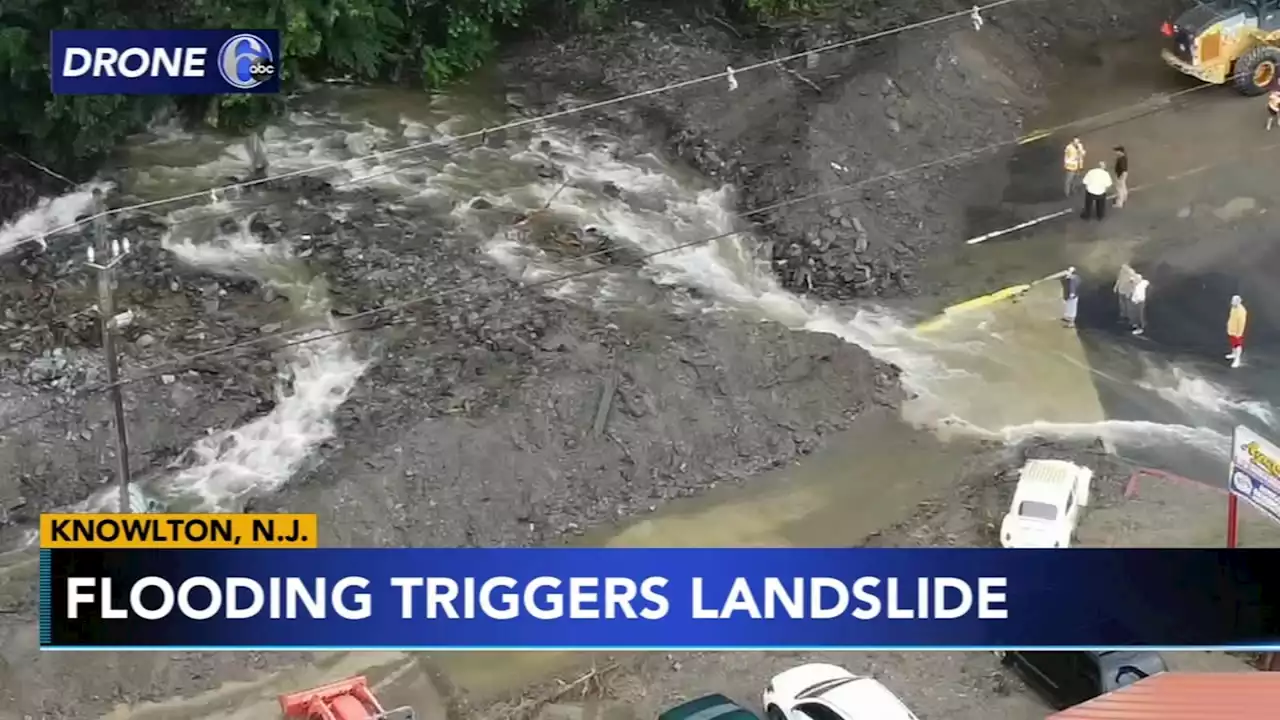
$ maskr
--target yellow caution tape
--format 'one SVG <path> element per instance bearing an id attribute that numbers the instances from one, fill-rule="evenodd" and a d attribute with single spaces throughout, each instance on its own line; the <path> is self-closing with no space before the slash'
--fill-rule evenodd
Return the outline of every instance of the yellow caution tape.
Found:
<path id="1" fill-rule="evenodd" d="M 1038 141 L 1051 135 L 1052 131 L 1048 130 L 1040 130 L 1021 137 L 1016 142 L 1021 145 Z"/>

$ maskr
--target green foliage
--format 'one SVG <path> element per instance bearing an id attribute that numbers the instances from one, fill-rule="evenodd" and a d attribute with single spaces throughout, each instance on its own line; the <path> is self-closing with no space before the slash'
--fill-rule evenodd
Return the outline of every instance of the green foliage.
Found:
<path id="1" fill-rule="evenodd" d="M 188 119 L 235 132 L 261 124 L 284 105 L 281 97 L 245 96 L 196 97 L 52 96 L 49 87 L 49 31 L 62 28 L 279 28 L 282 38 L 281 75 L 287 86 L 303 78 L 347 77 L 359 81 L 409 81 L 436 88 L 484 65 L 504 40 L 523 28 L 595 29 L 605 26 L 620 5 L 616 0 L 0 0 L 0 135 L 0 141 L 56 168 L 74 174 L 111 149 L 126 135 L 143 127 L 159 110 L 176 109 Z M 813 0 L 738 0 L 761 15 L 774 16 L 803 9 Z"/>
<path id="2" fill-rule="evenodd" d="M 97 28 L 150 27 L 165 23 L 163 12 L 145 2 L 137 2 L 138 11 L 149 21 L 136 22 L 111 2 L 52 2 L 48 0 L 3 0 L 0 6 L 0 92 L 0 140 L 19 147 L 54 166 L 68 167 L 78 160 L 97 157 L 113 148 L 120 138 L 150 118 L 165 102 L 159 98 L 134 98 L 118 96 L 52 96 L 49 87 L 49 30 L 58 27 L 87 25 L 78 22 L 91 13 Z"/>
<path id="3" fill-rule="evenodd" d="M 746 7 L 754 13 L 764 19 L 774 19 L 794 15 L 812 10 L 818 5 L 817 0 L 744 0 Z"/>

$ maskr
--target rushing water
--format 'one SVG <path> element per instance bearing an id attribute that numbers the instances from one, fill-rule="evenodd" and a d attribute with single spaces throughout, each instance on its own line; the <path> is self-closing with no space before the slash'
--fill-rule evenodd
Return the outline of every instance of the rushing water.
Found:
<path id="1" fill-rule="evenodd" d="M 279 173 L 347 160 L 354 162 L 328 178 L 377 185 L 398 194 L 404 204 L 419 203 L 447 212 L 498 263 L 525 280 L 539 280 L 578 268 L 553 258 L 471 208 L 476 197 L 510 210 L 540 211 L 562 222 L 595 228 L 641 252 L 655 252 L 738 229 L 731 188 L 713 186 L 652 154 L 639 154 L 604 134 L 549 130 L 481 146 L 433 148 L 423 164 L 398 171 L 363 155 L 475 129 L 502 120 L 501 106 L 443 98 L 424 103 L 418 95 L 366 90 L 320 96 L 310 111 L 297 111 L 266 134 L 272 170 Z M 1001 358 L 1008 330 L 988 328 L 980 318 L 952 333 L 923 334 L 902 314 L 876 305 L 840 306 L 815 302 L 783 290 L 757 255 L 752 236 L 740 235 L 653 257 L 640 272 L 615 268 L 541 290 L 604 305 L 649 300 L 654 285 L 668 289 L 664 298 L 692 309 L 730 306 L 794 328 L 833 334 L 901 367 L 913 398 L 907 409 L 911 420 L 1016 442 L 1033 435 L 1106 438 L 1133 446 L 1188 449 L 1214 459 L 1225 454 L 1230 425 L 1244 417 L 1274 428 L 1273 408 L 1202 377 L 1193 366 L 1174 364 L 1154 352 L 1139 353 L 1141 364 L 1115 362 L 1092 372 L 1181 411 L 1179 418 L 1157 409 L 1146 420 L 1028 415 L 1016 420 L 986 411 L 976 398 L 1002 394 L 1034 409 L 1064 388 L 1023 382 Z M 278 403 L 272 411 L 239 428 L 217 428 L 191 448 L 189 465 L 159 482 L 155 492 L 210 511 L 234 508 L 246 494 L 272 491 L 287 482 L 316 447 L 334 434 L 333 417 L 370 364 L 338 336 L 291 348 L 282 367 Z M 166 238 L 164 246 L 184 262 L 215 272 L 254 277 L 289 296 L 299 321 L 325 332 L 331 320 L 322 279 L 309 277 L 287 243 L 263 244 L 247 230 L 198 234 L 191 219 L 224 212 L 236 201 L 215 195 L 207 203 L 169 210 L 168 220 L 182 223 Z M 246 161 L 241 145 L 162 127 L 136 141 L 122 182 L 127 193 L 148 198 L 200 190 L 243 171 Z M 89 203 L 87 190 L 51 199 L 0 230 L 0 251 L 73 220 Z M 111 508 L 113 492 L 83 502 L 86 511 Z M 549 164 L 561 168 L 565 180 L 544 178 L 539 170 Z M 1015 362 L 1036 362 L 1025 354 Z"/>

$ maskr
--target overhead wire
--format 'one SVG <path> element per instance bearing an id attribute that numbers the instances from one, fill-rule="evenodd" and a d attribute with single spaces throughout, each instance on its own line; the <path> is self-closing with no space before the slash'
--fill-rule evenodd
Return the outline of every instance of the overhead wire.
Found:
<path id="1" fill-rule="evenodd" d="M 1065 130 L 1090 125 L 1135 109 L 1150 108 L 1150 113 L 1165 109 L 1165 103 L 1178 97 L 1215 86 L 1206 84 L 1161 96 L 1157 104 L 1148 99 L 1030 133 L 1011 140 L 998 142 L 849 183 L 834 186 L 805 195 L 795 196 L 767 205 L 740 212 L 735 216 L 743 219 L 874 183 L 892 179 L 921 170 L 965 160 L 1014 145 L 1026 145 L 1040 141 Z M 433 292 L 344 317 L 349 321 L 388 312 L 466 291 L 466 286 Z M 234 348 L 260 343 L 276 338 L 310 332 L 303 328 L 286 328 L 245 341 L 224 346 L 188 356 L 186 360 L 200 359 Z M 738 230 L 657 251 L 653 255 L 660 255 L 715 241 L 747 231 Z M 607 256 L 610 251 L 602 250 L 578 256 L 579 259 L 594 259 Z M 652 256 L 640 256 L 645 260 Z M 577 275 L 563 278 L 572 279 Z"/>
<path id="2" fill-rule="evenodd" d="M 1202 84 L 1173 93 L 1157 96 L 1017 137 L 916 164 L 856 181 L 793 197 L 738 213 L 737 218 L 744 219 L 876 183 L 899 178 L 910 173 L 972 159 L 1001 149 L 1041 142 L 1063 131 L 1093 125 L 1134 110 L 1147 109 L 1144 113 L 1129 115 L 1110 124 L 1117 124 L 1170 109 L 1174 98 L 1217 86 L 1213 84 Z M 351 326 L 334 330 L 295 327 L 223 345 L 145 367 L 141 372 L 117 381 L 80 390 L 74 396 L 85 397 L 190 368 L 193 364 L 210 357 L 257 347 L 271 340 L 302 334 L 303 337 L 273 345 L 271 352 L 353 333 L 371 331 L 394 326 L 424 322 L 416 318 L 400 318 L 369 325 Z M 356 313 L 342 318 L 347 322 L 370 318 L 441 299 L 470 290 L 466 285 L 428 293 Z M 750 232 L 753 226 L 723 232 L 635 256 L 620 265 L 641 265 L 652 258 L 689 249 Z M 486 296 L 491 298 L 557 284 L 586 276 L 610 271 L 616 264 L 587 268 L 517 285 Z M 0 426 L 0 434 L 61 409 L 55 405 Z M 603 250 L 578 256 L 580 260 L 605 257 L 610 251 Z"/>
<path id="3" fill-rule="evenodd" d="M 1026 0 L 993 0 L 988 3 L 840 41 L 738 68 L 727 68 L 723 71 L 540 115 L 461 134 L 371 153 L 341 161 L 313 166 L 253 180 L 243 181 L 101 211 L 15 243 L 14 247 L 33 242 L 44 242 L 50 237 L 85 225 L 100 218 L 192 200 L 205 198 L 218 193 L 224 194 L 270 183 L 346 167 L 371 160 L 377 161 L 435 147 L 445 147 L 473 139 L 484 139 L 491 135 L 534 126 L 580 113 L 593 111 L 722 79 L 733 79 L 739 74 L 788 63 L 824 53 L 842 49 L 962 18 L 969 19 L 975 11 L 979 13 Z"/>
<path id="4" fill-rule="evenodd" d="M 74 188 L 77 184 L 68 178 L 20 153 L 19 153 L 0 143 L 0 149 L 9 155 L 29 165 L 35 169 Z"/>

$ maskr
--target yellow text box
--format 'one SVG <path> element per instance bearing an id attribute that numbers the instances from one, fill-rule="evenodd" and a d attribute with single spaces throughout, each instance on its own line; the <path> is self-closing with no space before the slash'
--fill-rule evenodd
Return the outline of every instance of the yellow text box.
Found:
<path id="1" fill-rule="evenodd" d="M 202 549 L 225 548 L 317 548 L 318 522 L 316 514 L 42 514 L 40 524 L 40 548 L 55 549 L 87 548 L 108 549 Z"/>

